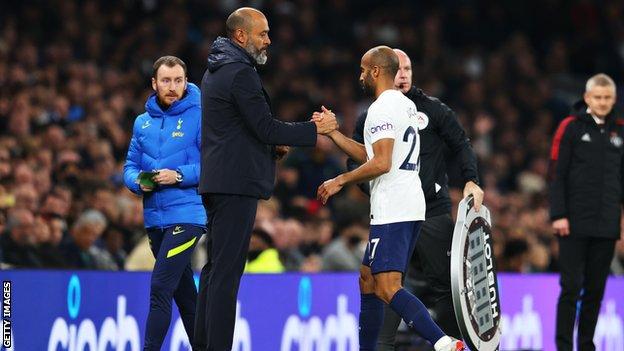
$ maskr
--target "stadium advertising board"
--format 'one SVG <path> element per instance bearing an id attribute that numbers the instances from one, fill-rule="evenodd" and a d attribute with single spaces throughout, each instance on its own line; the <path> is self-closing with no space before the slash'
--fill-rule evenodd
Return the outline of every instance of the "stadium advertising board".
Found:
<path id="1" fill-rule="evenodd" d="M 12 345 L 8 349 L 0 346 L 0 350 L 24 351 L 35 350 L 124 350 L 141 351 L 145 320 L 148 309 L 149 273 L 141 273 L 26 271 L 0 271 L 0 279 L 11 282 L 11 313 L 10 320 Z M 244 275 L 239 298 L 233 351 L 295 350 L 300 351 L 354 351 L 358 349 L 357 319 L 359 307 L 359 296 L 356 274 L 322 274 L 316 275 L 285 274 L 281 275 Z M 501 350 L 535 349 L 554 350 L 554 329 L 556 302 L 559 289 L 556 275 L 512 275 L 498 274 L 501 310 Z M 596 332 L 597 350 L 624 350 L 624 278 L 610 278 Z M 174 307 L 174 317 L 163 350 L 179 351 L 190 350 L 181 321 Z"/>

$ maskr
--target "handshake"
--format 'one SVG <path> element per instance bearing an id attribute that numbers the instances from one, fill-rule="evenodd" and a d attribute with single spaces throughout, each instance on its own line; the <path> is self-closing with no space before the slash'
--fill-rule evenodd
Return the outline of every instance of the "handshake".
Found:
<path id="1" fill-rule="evenodd" d="M 322 106 L 322 112 L 314 112 L 310 121 L 314 122 L 316 126 L 317 134 L 325 135 L 327 136 L 338 129 L 338 125 L 335 114 L 331 111 Z M 274 155 L 275 159 L 280 160 L 284 158 L 289 151 L 290 147 L 282 145 L 275 146 Z"/>
<path id="2" fill-rule="evenodd" d="M 335 114 L 330 110 L 329 110 L 323 106 L 321 107 L 322 111 L 320 112 L 314 112 L 312 116 L 311 121 L 315 123 L 317 129 L 317 133 L 323 135 L 327 135 L 338 129 L 338 125 Z"/>

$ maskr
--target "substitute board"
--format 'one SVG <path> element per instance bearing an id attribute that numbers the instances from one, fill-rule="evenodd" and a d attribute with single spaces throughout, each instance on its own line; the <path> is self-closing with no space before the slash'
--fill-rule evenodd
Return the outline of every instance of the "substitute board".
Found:
<path id="1" fill-rule="evenodd" d="M 459 203 L 457 219 L 454 231 L 451 252 L 451 283 L 454 308 L 459 326 L 465 341 L 472 351 L 495 351 L 499 349 L 501 334 L 500 326 L 501 310 L 492 240 L 490 212 L 483 204 L 478 212 L 473 207 L 473 199 L 470 195 Z"/>

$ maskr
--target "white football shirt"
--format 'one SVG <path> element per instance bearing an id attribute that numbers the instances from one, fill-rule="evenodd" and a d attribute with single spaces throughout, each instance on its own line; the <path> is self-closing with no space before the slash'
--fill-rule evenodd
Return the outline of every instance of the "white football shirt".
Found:
<path id="1" fill-rule="evenodd" d="M 426 205 L 419 174 L 419 161 L 420 141 L 418 131 L 418 119 L 416 105 L 398 90 L 385 90 L 369 108 L 365 122 L 364 139 L 368 160 L 374 156 L 373 143 L 386 138 L 395 139 L 392 154 L 392 165 L 390 171 L 370 181 L 371 195 L 370 200 L 371 204 L 370 223 L 374 225 L 411 221 L 424 220 Z"/>

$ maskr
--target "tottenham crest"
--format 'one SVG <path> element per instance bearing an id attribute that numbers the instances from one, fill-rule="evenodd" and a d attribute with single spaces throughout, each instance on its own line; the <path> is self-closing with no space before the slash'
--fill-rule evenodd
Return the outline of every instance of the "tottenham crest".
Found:
<path id="1" fill-rule="evenodd" d="M 499 349 L 501 333 L 500 326 L 501 310 L 493 251 L 490 212 L 485 206 L 481 206 L 480 212 L 474 210 L 472 197 L 467 197 L 459 203 L 457 220 L 454 232 L 451 253 L 451 280 L 454 309 L 457 317 L 457 321 L 465 341 L 471 350 L 488 351 L 495 351 Z"/>

